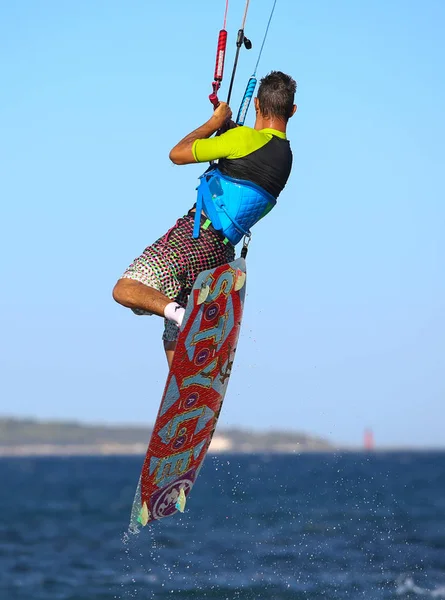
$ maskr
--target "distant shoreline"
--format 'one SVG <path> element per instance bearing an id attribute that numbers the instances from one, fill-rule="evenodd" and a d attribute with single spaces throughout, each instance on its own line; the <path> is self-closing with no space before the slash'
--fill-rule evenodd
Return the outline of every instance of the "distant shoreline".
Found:
<path id="1" fill-rule="evenodd" d="M 148 448 L 148 444 L 95 444 L 91 445 L 51 444 L 4 446 L 0 445 L 0 459 L 5 458 L 84 457 L 90 457 L 135 456 L 144 457 Z M 324 454 L 362 454 L 375 455 L 405 453 L 415 454 L 436 453 L 445 453 L 445 448 L 435 447 L 426 448 L 406 447 L 380 447 L 370 451 L 360 447 L 346 447 L 312 448 L 305 446 L 291 448 L 279 447 L 271 448 L 239 449 L 221 447 L 219 438 L 215 436 L 209 449 L 209 455 L 252 455 L 256 454 L 281 455 Z"/>
<path id="2" fill-rule="evenodd" d="M 0 418 L 0 456 L 103 455 L 145 455 L 153 428 L 148 426 L 93 425 L 73 422 L 41 421 L 34 419 Z M 300 432 L 279 431 L 258 432 L 232 428 L 233 429 L 218 429 L 214 435 L 209 449 L 209 453 L 260 453 L 264 452 L 281 453 L 290 453 L 308 451 L 334 451 L 332 444 L 326 440 Z"/>
<path id="3" fill-rule="evenodd" d="M 140 445 L 135 446 L 117 445 L 78 446 L 64 445 L 18 446 L 0 447 L 0 458 L 27 457 L 48 457 L 52 456 L 56 457 L 83 456 L 145 456 L 147 450 L 148 444 L 144 446 Z M 209 447 L 209 455 L 230 454 L 246 455 L 257 454 L 287 454 L 320 453 L 332 453 L 337 450 L 315 449 L 310 450 L 305 448 L 290 450 L 266 450 L 268 449 L 242 450 L 220 449 Z"/>
<path id="4" fill-rule="evenodd" d="M 0 457 L 91 456 L 145 456 L 152 430 L 151 426 L 93 425 L 74 422 L 45 421 L 0 417 Z M 428 448 L 420 447 L 388 447 L 379 446 L 372 450 L 332 443 L 325 439 L 302 432 L 278 430 L 274 431 L 252 431 L 234 428 L 224 429 L 219 427 L 213 437 L 208 454 L 292 454 L 315 453 L 365 453 L 374 454 L 404 452 L 416 453 L 435 452 L 445 452 L 445 447 Z"/>

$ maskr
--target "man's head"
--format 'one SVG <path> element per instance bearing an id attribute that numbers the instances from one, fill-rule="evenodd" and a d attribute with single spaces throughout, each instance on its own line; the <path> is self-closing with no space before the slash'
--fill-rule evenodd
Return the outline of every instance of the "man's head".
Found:
<path id="1" fill-rule="evenodd" d="M 295 112 L 296 108 L 294 102 L 294 98 L 296 90 L 296 82 L 289 76 L 279 71 L 273 71 L 261 79 L 257 97 L 255 100 L 255 107 L 257 111 L 259 110 L 262 116 L 267 119 L 279 119 L 286 122 Z"/>

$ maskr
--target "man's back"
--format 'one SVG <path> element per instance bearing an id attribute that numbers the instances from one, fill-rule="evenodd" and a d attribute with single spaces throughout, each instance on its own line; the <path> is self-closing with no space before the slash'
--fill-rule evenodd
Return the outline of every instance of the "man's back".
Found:
<path id="1" fill-rule="evenodd" d="M 218 169 L 222 174 L 235 179 L 250 181 L 261 187 L 275 198 L 277 198 L 285 186 L 291 171 L 292 163 L 292 153 L 285 133 L 269 128 L 259 130 L 243 126 L 231 129 L 221 135 L 212 138 L 195 140 L 192 149 L 193 155 L 196 162 L 210 161 L 218 159 Z"/>

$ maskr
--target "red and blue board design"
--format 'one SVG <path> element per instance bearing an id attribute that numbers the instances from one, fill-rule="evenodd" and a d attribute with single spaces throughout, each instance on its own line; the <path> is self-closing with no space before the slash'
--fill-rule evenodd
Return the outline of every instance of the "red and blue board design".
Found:
<path id="1" fill-rule="evenodd" d="M 172 366 L 169 373 L 160 407 L 149 444 L 133 505 L 130 527 L 134 529 L 151 521 L 166 517 L 184 509 L 186 499 L 194 484 L 205 457 L 214 432 L 226 390 L 232 367 L 240 329 L 246 285 L 246 265 L 243 257 L 232 262 L 202 273 L 198 277 L 189 298 Z"/>

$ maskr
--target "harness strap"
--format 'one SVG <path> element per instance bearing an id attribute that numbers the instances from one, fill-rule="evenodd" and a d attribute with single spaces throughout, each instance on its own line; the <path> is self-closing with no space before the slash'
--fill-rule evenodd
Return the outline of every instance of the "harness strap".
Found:
<path id="1" fill-rule="evenodd" d="M 205 203 L 206 206 L 204 206 L 204 195 L 198 186 L 198 190 L 199 190 L 196 204 L 195 213 L 193 233 L 192 237 L 195 239 L 200 237 L 199 236 L 200 229 L 207 230 L 213 222 L 214 229 L 215 227 L 215 222 L 220 223 L 218 215 L 214 209 L 212 201 L 210 203 L 211 207 L 210 212 L 213 213 L 213 219 L 207 218 L 205 222 L 201 226 L 201 217 L 204 207 L 206 215 L 209 211 L 207 207 L 209 203 Z M 224 237 L 222 241 L 226 246 L 229 241 L 228 238 Z M 207 180 L 206 182 L 205 189 L 210 196 L 210 191 L 208 187 Z M 201 185 L 204 180 L 205 179 L 201 178 Z"/>
<path id="2" fill-rule="evenodd" d="M 212 195 L 210 191 L 206 175 L 206 173 L 200 177 L 200 184 L 197 188 L 198 192 L 193 234 L 193 238 L 198 238 L 199 236 L 201 216 L 203 210 L 208 218 L 211 222 L 216 230 L 221 230 L 222 228 L 218 214 L 212 200 Z"/>
<path id="3" fill-rule="evenodd" d="M 202 225 L 201 224 L 201 229 L 206 230 L 212 225 L 212 223 L 208 217 Z M 229 241 L 227 237 L 223 237 L 225 238 L 222 240 L 222 242 L 226 246 Z"/>
<path id="4" fill-rule="evenodd" d="M 201 221 L 201 217 L 203 205 L 203 201 L 202 194 L 198 191 L 197 201 L 196 203 L 194 223 L 193 233 L 192 237 L 196 239 L 197 238 L 199 237 L 200 225 Z"/>

